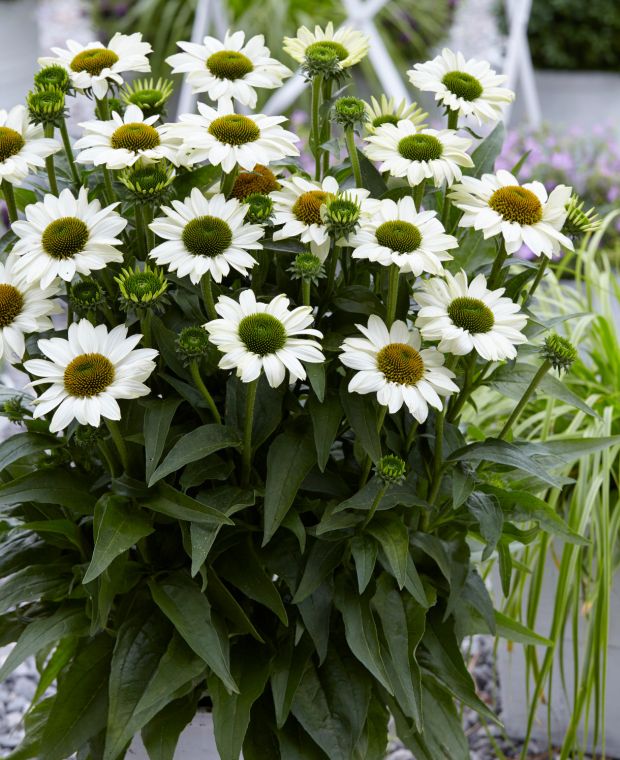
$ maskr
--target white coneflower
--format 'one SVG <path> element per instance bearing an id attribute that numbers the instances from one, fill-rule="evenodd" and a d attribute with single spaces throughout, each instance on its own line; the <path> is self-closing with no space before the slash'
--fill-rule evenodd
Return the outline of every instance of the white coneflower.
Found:
<path id="1" fill-rule="evenodd" d="M 503 295 L 506 289 L 488 290 L 486 277 L 481 273 L 468 284 L 467 274 L 462 270 L 454 276 L 446 271 L 443 278 L 437 277 L 425 281 L 415 293 L 415 299 L 421 307 L 415 322 L 425 340 L 440 341 L 438 350 L 456 355 L 465 355 L 474 350 L 487 361 L 496 361 L 515 358 L 517 353 L 516 346 L 527 342 L 527 337 L 520 332 L 528 321 L 518 305 Z"/>
<path id="2" fill-rule="evenodd" d="M 313 254 L 323 262 L 329 252 L 330 242 L 329 229 L 321 212 L 327 201 L 336 197 L 339 191 L 339 185 L 335 177 L 329 176 L 321 182 L 310 181 L 295 175 L 288 180 L 280 180 L 283 189 L 270 193 L 274 203 L 274 225 L 284 225 L 273 233 L 273 239 L 277 241 L 297 236 L 304 243 L 308 243 Z M 349 199 L 359 203 L 368 197 L 369 191 L 362 189 L 351 189 L 346 191 Z"/>
<path id="3" fill-rule="evenodd" d="M 87 188 L 81 188 L 76 199 L 69 189 L 62 190 L 59 197 L 49 194 L 41 202 L 27 206 L 25 210 L 26 220 L 13 223 L 13 229 L 19 238 L 12 251 L 19 259 L 16 264 L 17 271 L 23 272 L 28 282 L 40 281 L 41 287 L 46 289 L 57 277 L 70 282 L 76 273 L 87 275 L 106 266 L 110 263 L 123 262 L 123 253 L 116 248 L 123 242 L 117 237 L 128 222 L 114 210 L 119 204 L 115 203 L 103 208 L 98 200 L 89 201 Z"/>
<path id="4" fill-rule="evenodd" d="M 300 151 L 294 145 L 300 138 L 278 125 L 287 120 L 285 116 L 268 116 L 257 114 L 250 116 L 235 113 L 231 108 L 223 107 L 217 110 L 202 103 L 198 103 L 199 114 L 182 114 L 179 118 L 179 122 L 165 125 L 166 134 L 181 141 L 181 148 L 187 155 L 187 163 L 192 164 L 207 160 L 214 165 L 221 165 L 224 172 L 230 173 L 236 165 L 250 172 L 258 163 L 266 167 L 271 162 L 290 156 L 298 156 Z"/>
<path id="5" fill-rule="evenodd" d="M 369 135 L 366 140 L 365 154 L 372 160 L 381 162 L 380 171 L 386 171 L 396 177 L 405 177 L 411 186 L 415 186 L 428 179 L 432 179 L 437 188 L 445 184 L 450 185 L 462 176 L 461 167 L 473 167 L 473 161 L 466 151 L 471 145 L 471 139 L 458 136 L 454 130 L 417 129 L 414 123 L 405 119 L 396 124 L 386 123 L 378 127 L 373 135 Z"/>
<path id="6" fill-rule="evenodd" d="M 53 139 L 44 137 L 44 130 L 42 125 L 36 125 L 30 122 L 28 112 L 25 106 L 17 105 L 9 111 L 0 108 L 0 181 L 5 180 L 12 184 L 19 184 L 32 172 L 45 166 L 45 158 L 58 151 L 61 147 L 60 143 Z"/>
<path id="7" fill-rule="evenodd" d="M 190 196 L 183 201 L 172 200 L 172 207 L 161 207 L 166 216 L 155 219 L 150 226 L 155 233 L 166 241 L 155 247 L 149 254 L 159 265 L 163 265 L 181 277 L 187 276 L 197 285 L 208 271 L 216 282 L 220 282 L 232 268 L 244 275 L 257 263 L 247 250 L 260 250 L 263 246 L 259 241 L 264 235 L 263 226 L 255 224 L 245 224 L 244 220 L 248 207 L 234 198 L 227 201 L 224 195 L 218 194 L 208 200 L 197 188 L 193 188 Z"/>
<path id="8" fill-rule="evenodd" d="M 166 60 L 173 68 L 173 73 L 185 73 L 194 93 L 205 92 L 211 100 L 218 101 L 225 99 L 229 101 L 235 100 L 251 108 L 255 108 L 257 100 L 256 88 L 273 89 L 281 86 L 284 79 L 290 76 L 292 72 L 285 66 L 271 56 L 269 49 L 264 45 L 264 35 L 256 35 L 245 41 L 245 33 L 241 31 L 231 33 L 227 30 L 223 42 L 214 37 L 206 36 L 202 45 L 184 41 L 176 43 L 184 52 L 170 56 Z"/>
<path id="9" fill-rule="evenodd" d="M 444 227 L 436 217 L 436 211 L 427 211 L 417 212 L 413 200 L 409 195 L 396 202 L 390 199 L 379 201 L 372 216 L 362 220 L 361 227 L 350 238 L 348 243 L 353 249 L 352 257 L 357 259 L 364 258 L 385 266 L 396 264 L 403 273 L 412 272 L 416 277 L 425 272 L 440 275 L 443 271 L 442 262 L 453 259 L 447 251 L 459 247 L 456 238 L 445 233 Z"/>
<path id="10" fill-rule="evenodd" d="M 284 50 L 295 60 L 299 63 L 304 63 L 306 56 L 316 51 L 329 51 L 335 53 L 341 68 L 351 67 L 367 55 L 369 47 L 369 39 L 367 35 L 349 27 L 341 27 L 334 32 L 333 22 L 329 22 L 324 31 L 319 25 L 315 26 L 314 33 L 305 26 L 299 27 L 296 37 L 285 37 L 283 43 Z"/>
<path id="11" fill-rule="evenodd" d="M 127 35 L 116 33 L 106 46 L 96 40 L 85 45 L 70 39 L 66 42 L 67 48 L 51 48 L 56 57 L 41 57 L 38 62 L 43 66 L 62 65 L 68 72 L 73 86 L 80 90 L 91 89 L 95 97 L 101 99 L 107 94 L 110 84 L 122 85 L 124 80 L 121 74 L 128 72 L 150 72 L 150 66 L 147 56 L 153 51 L 150 44 L 142 41 L 142 33 Z"/>
<path id="12" fill-rule="evenodd" d="M 388 97 L 383 93 L 379 101 L 372 95 L 370 103 L 366 103 L 366 110 L 368 118 L 364 125 L 364 129 L 367 134 L 374 134 L 379 127 L 387 123 L 396 125 L 400 120 L 410 120 L 418 129 L 423 124 L 428 115 L 417 103 L 408 104 L 404 99 L 398 102 L 394 97 Z"/>
<path id="13" fill-rule="evenodd" d="M 516 253 L 524 243 L 537 256 L 544 255 L 550 258 L 559 251 L 561 245 L 573 251 L 573 242 L 561 230 L 567 215 L 567 208 L 572 192 L 570 187 L 559 185 L 549 195 L 540 181 L 521 184 L 509 171 L 501 170 L 494 174 L 484 174 L 482 178 L 464 177 L 461 183 L 453 186 L 450 196 L 455 206 L 464 212 L 459 222 L 460 227 L 472 227 L 483 232 L 485 238 L 501 234 L 504 239 L 507 253 Z"/>
<path id="14" fill-rule="evenodd" d="M 111 119 L 103 121 L 95 120 L 79 124 L 84 130 L 84 134 L 73 146 L 80 151 L 76 158 L 77 163 L 91 163 L 97 166 L 104 164 L 108 169 L 120 169 L 131 166 L 142 159 L 149 161 L 156 161 L 166 158 L 174 164 L 179 164 L 178 141 L 167 135 L 162 128 L 153 125 L 160 118 L 156 115 L 145 118 L 139 106 L 129 105 L 122 116 L 114 112 Z"/>
<path id="15" fill-rule="evenodd" d="M 429 405 L 441 411 L 443 402 L 441 398 L 459 390 L 453 381 L 455 374 L 444 366 L 444 355 L 433 347 L 421 349 L 420 333 L 415 329 L 410 330 L 403 321 L 395 321 L 389 329 L 379 317 L 372 315 L 369 319 L 367 328 L 358 324 L 357 328 L 365 337 L 352 337 L 345 339 L 340 357 L 342 364 L 356 371 L 348 386 L 348 391 L 362 394 L 375 393 L 379 404 L 387 406 L 390 413 L 395 413 L 405 404 L 415 419 L 422 424 L 427 418 Z"/>
<path id="16" fill-rule="evenodd" d="M 25 350 L 25 335 L 49 330 L 53 327 L 50 315 L 62 312 L 59 301 L 53 298 L 58 294 L 58 286 L 55 282 L 50 287 L 43 289 L 36 283 L 28 283 L 22 274 L 15 271 L 16 257 L 10 253 L 5 262 L 0 264 L 0 358 L 12 364 L 21 361 Z"/>
<path id="17" fill-rule="evenodd" d="M 497 74 L 490 67 L 489 62 L 472 59 L 466 60 L 462 53 L 454 53 L 445 47 L 441 54 L 430 61 L 415 64 L 413 69 L 407 72 L 411 83 L 420 90 L 434 92 L 435 98 L 441 105 L 466 117 L 473 116 L 480 122 L 496 121 L 501 118 L 503 107 L 514 99 L 514 92 L 501 86 L 506 80 L 506 76 Z"/>
<path id="18" fill-rule="evenodd" d="M 312 310 L 310 306 L 301 306 L 289 311 L 289 299 L 284 295 L 278 295 L 268 304 L 257 301 L 252 290 L 245 290 L 240 294 L 238 302 L 226 296 L 220 296 L 215 308 L 221 318 L 209 322 L 204 325 L 212 341 L 224 355 L 219 362 L 220 368 L 229 370 L 234 369 L 244 383 L 255 381 L 263 371 L 271 387 L 278 387 L 285 379 L 287 369 L 292 381 L 305 379 L 306 375 L 302 362 L 323 363 L 324 359 L 320 345 L 314 338 L 322 338 L 322 333 L 310 327 L 313 321 Z"/>
<path id="19" fill-rule="evenodd" d="M 49 360 L 32 359 L 24 363 L 25 370 L 38 378 L 31 385 L 50 384 L 48 388 L 35 401 L 34 418 L 41 417 L 56 409 L 50 424 L 50 432 L 62 431 L 75 419 L 81 424 L 99 426 L 101 417 L 112 420 L 120 420 L 121 414 L 117 399 L 132 399 L 148 395 L 150 390 L 144 383 L 155 368 L 154 358 L 159 354 L 155 349 L 135 349 L 143 335 L 137 334 L 127 336 L 127 326 L 119 325 L 109 332 L 105 325 L 93 326 L 87 319 L 69 325 L 68 339 L 56 338 L 38 340 L 39 349 Z"/>

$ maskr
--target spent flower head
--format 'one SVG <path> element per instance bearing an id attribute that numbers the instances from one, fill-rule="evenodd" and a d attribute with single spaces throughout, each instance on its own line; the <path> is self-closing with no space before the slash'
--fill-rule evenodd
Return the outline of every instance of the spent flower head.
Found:
<path id="1" fill-rule="evenodd" d="M 167 301 L 166 296 L 169 283 L 160 268 L 145 264 L 143 269 L 139 268 L 132 269 L 128 268 L 121 269 L 120 274 L 114 278 L 118 285 L 120 293 L 119 299 L 123 308 L 128 310 L 129 308 L 140 310 L 153 309 L 161 309 Z"/>
<path id="2" fill-rule="evenodd" d="M 560 371 L 568 371 L 573 363 L 579 357 L 576 349 L 569 340 L 555 333 L 551 333 L 545 340 L 544 344 L 541 348 L 541 353 L 546 360 L 551 363 L 553 368 Z"/>
<path id="3" fill-rule="evenodd" d="M 404 482 L 406 475 L 407 467 L 405 461 L 397 455 L 391 454 L 382 456 L 377 463 L 375 469 L 376 473 L 386 485 L 396 485 Z"/>
<path id="4" fill-rule="evenodd" d="M 246 199 L 251 194 L 259 193 L 265 195 L 273 191 L 277 190 L 281 187 L 274 172 L 266 166 L 257 163 L 251 170 L 243 170 L 239 172 L 235 180 L 231 193 L 232 197 L 242 200 Z"/>
<path id="5" fill-rule="evenodd" d="M 173 82 L 168 79 L 158 78 L 156 82 L 153 78 L 148 79 L 140 79 L 125 84 L 123 88 L 119 93 L 120 99 L 125 106 L 133 104 L 140 108 L 145 117 L 148 117 L 156 115 L 162 117 L 166 111 L 166 104 L 173 92 Z"/>

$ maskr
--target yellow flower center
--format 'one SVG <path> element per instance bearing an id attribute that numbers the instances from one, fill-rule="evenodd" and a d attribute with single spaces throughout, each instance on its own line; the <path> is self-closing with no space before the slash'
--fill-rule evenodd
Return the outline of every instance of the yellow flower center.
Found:
<path id="1" fill-rule="evenodd" d="M 468 297 L 459 297 L 452 301 L 448 307 L 447 311 L 450 318 L 455 325 L 471 333 L 487 333 L 493 328 L 495 321 L 493 313 L 481 300 Z"/>
<path id="2" fill-rule="evenodd" d="M 139 122 L 133 122 L 124 125 L 116 129 L 111 137 L 111 144 L 114 149 L 125 149 L 132 152 L 136 152 L 150 150 L 160 145 L 160 138 L 156 129 L 149 125 Z"/>
<path id="3" fill-rule="evenodd" d="M 317 224 L 321 224 L 322 222 L 320 211 L 322 205 L 324 205 L 330 197 L 334 197 L 330 193 L 320 190 L 312 190 L 304 193 L 299 196 L 292 207 L 292 212 L 298 220 L 308 225 Z"/>
<path id="4" fill-rule="evenodd" d="M 65 369 L 64 378 L 64 385 L 67 392 L 72 396 L 81 398 L 95 396 L 101 393 L 113 382 L 115 375 L 115 368 L 108 358 L 98 353 L 88 353 L 80 355 L 73 359 Z"/>
<path id="5" fill-rule="evenodd" d="M 84 249 L 89 238 L 89 230 L 84 221 L 75 217 L 62 217 L 48 224 L 42 235 L 42 246 L 45 252 L 54 259 L 63 260 L 71 258 Z"/>
<path id="6" fill-rule="evenodd" d="M 416 385 L 424 375 L 424 364 L 419 352 L 409 345 L 401 343 L 392 343 L 382 347 L 377 356 L 377 367 L 389 382 L 410 386 Z"/>
<path id="7" fill-rule="evenodd" d="M 213 54 L 206 60 L 206 66 L 215 77 L 222 79 L 234 80 L 239 79 L 252 72 L 254 68 L 252 61 L 245 55 L 237 51 L 223 50 Z"/>
<path id="8" fill-rule="evenodd" d="M 4 283 L 0 285 L 0 328 L 6 327 L 12 323 L 21 312 L 24 304 L 24 300 L 22 295 L 19 290 L 12 285 Z"/>
<path id="9" fill-rule="evenodd" d="M 92 76 L 99 76 L 104 69 L 112 67 L 119 59 L 118 55 L 112 51 L 106 48 L 91 48 L 78 53 L 71 61 L 70 68 L 75 72 L 87 72 Z"/>
<path id="10" fill-rule="evenodd" d="M 14 130 L 8 127 L 0 127 L 0 162 L 2 162 L 19 153 L 19 152 L 25 144 L 25 142 L 21 134 Z"/>
<path id="11" fill-rule="evenodd" d="M 236 114 L 231 114 L 215 118 L 209 127 L 208 132 L 216 138 L 219 142 L 236 146 L 256 141 L 260 135 L 260 130 L 254 121 L 247 116 Z"/>
<path id="12" fill-rule="evenodd" d="M 502 187 L 495 191 L 489 200 L 489 206 L 509 222 L 515 222 L 523 226 L 533 225 L 542 220 L 543 210 L 542 205 L 538 197 L 529 189 L 516 185 Z"/>

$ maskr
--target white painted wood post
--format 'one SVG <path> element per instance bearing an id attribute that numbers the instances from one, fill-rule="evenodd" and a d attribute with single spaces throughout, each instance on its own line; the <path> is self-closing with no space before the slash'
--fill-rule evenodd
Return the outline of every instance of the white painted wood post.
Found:
<path id="1" fill-rule="evenodd" d="M 506 55 L 504 65 L 504 73 L 507 77 L 506 86 L 514 90 L 521 84 L 527 117 L 531 127 L 539 128 L 542 119 L 540 105 L 534 77 L 534 71 L 527 36 L 527 29 L 531 11 L 532 0 L 505 0 L 505 6 L 509 24 L 509 32 Z M 508 106 L 504 113 L 504 121 L 508 123 L 512 107 Z"/>

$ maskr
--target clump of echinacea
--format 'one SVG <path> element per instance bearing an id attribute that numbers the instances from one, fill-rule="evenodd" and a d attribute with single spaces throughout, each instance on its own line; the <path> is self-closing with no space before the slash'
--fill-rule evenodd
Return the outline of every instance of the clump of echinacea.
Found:
<path id="1" fill-rule="evenodd" d="M 106 45 L 94 40 L 85 45 L 68 39 L 66 48 L 52 48 L 55 57 L 46 56 L 39 59 L 39 63 L 43 66 L 57 65 L 66 68 L 74 88 L 83 91 L 91 91 L 96 98 L 101 99 L 105 97 L 110 87 L 123 85 L 123 74 L 128 72 L 149 73 L 150 64 L 147 56 L 152 52 L 151 44 L 143 41 L 141 32 L 128 35 L 116 33 Z"/>
<path id="2" fill-rule="evenodd" d="M 516 253 L 524 244 L 537 256 L 543 255 L 549 258 L 560 251 L 561 246 L 573 251 L 573 242 L 562 232 L 572 191 L 570 187 L 559 185 L 549 193 L 542 183 L 536 181 L 522 184 L 511 174 L 503 169 L 494 174 L 484 174 L 480 179 L 473 177 L 463 177 L 461 182 L 451 188 L 450 196 L 454 205 L 464 212 L 459 222 L 460 227 L 471 227 L 482 232 L 485 238 L 501 235 L 508 253 Z"/>
<path id="3" fill-rule="evenodd" d="M 413 69 L 408 72 L 411 83 L 420 90 L 435 93 L 435 99 L 449 111 L 462 116 L 475 118 L 478 123 L 498 121 L 501 117 L 503 108 L 514 100 L 514 92 L 501 86 L 506 80 L 506 76 L 497 74 L 491 68 L 488 62 L 471 59 L 467 60 L 460 52 L 455 53 L 445 47 L 441 54 L 430 61 L 415 64 Z"/>
<path id="4" fill-rule="evenodd" d="M 210 36 L 204 37 L 202 44 L 181 41 L 176 44 L 183 52 L 170 56 L 165 60 L 172 68 L 172 72 L 186 74 L 186 78 L 194 93 L 204 93 L 213 101 L 235 101 L 250 108 L 255 108 L 257 100 L 257 89 L 272 89 L 280 87 L 284 79 L 290 76 L 292 71 L 271 56 L 269 49 L 265 46 L 263 35 L 256 35 L 246 40 L 244 31 L 233 32 L 227 31 L 222 41 Z"/>

